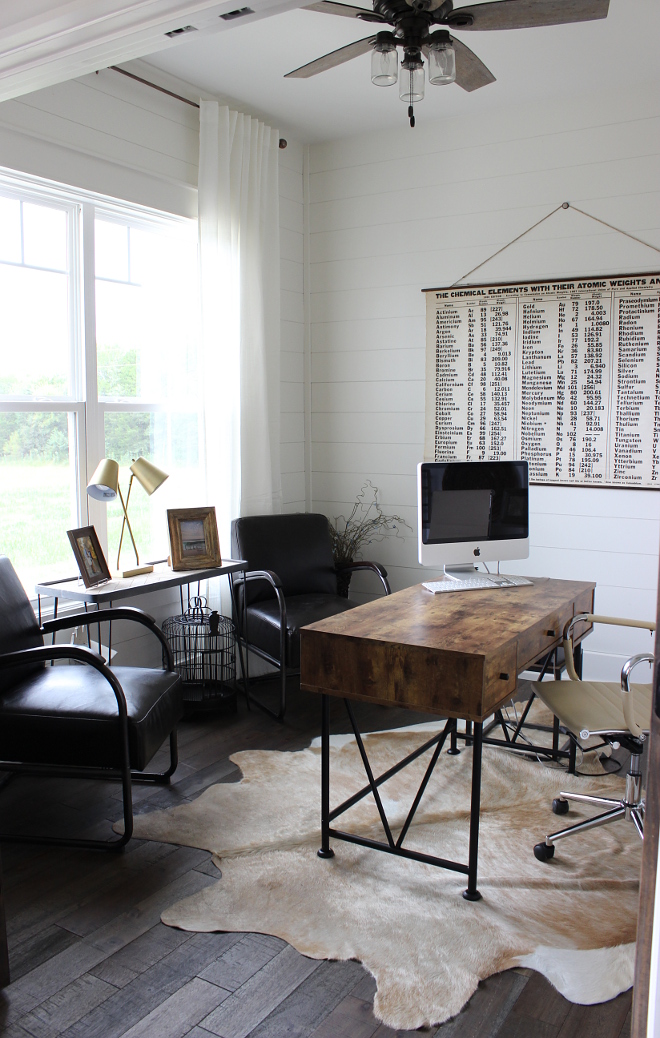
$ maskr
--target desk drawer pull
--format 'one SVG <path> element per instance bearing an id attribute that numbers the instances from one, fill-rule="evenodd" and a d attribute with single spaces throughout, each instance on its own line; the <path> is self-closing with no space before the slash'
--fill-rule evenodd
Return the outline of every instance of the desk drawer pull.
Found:
<path id="1" fill-rule="evenodd" d="M 500 680 L 508 681 L 509 679 L 509 674 L 504 672 L 501 672 L 499 676 Z"/>
<path id="2" fill-rule="evenodd" d="M 547 630 L 546 635 L 550 637 L 556 637 L 557 632 L 555 630 L 549 629 L 551 630 Z"/>

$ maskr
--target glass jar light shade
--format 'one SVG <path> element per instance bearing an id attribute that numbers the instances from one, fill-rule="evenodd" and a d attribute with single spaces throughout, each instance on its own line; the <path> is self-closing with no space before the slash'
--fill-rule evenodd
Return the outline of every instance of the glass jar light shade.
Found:
<path id="1" fill-rule="evenodd" d="M 398 61 L 396 45 L 392 44 L 376 44 L 371 54 L 371 78 L 373 84 L 382 87 L 394 85 L 397 81 L 398 75 Z"/>
<path id="2" fill-rule="evenodd" d="M 409 68 L 404 67 L 404 63 L 402 62 L 400 71 L 399 82 L 399 95 L 401 100 L 408 104 L 412 104 L 423 100 L 425 87 L 424 70 L 423 65 L 420 63 L 419 67 Z"/>
<path id="3" fill-rule="evenodd" d="M 456 72 L 455 51 L 450 41 L 438 41 L 430 44 L 428 50 L 429 82 L 433 85 L 446 85 L 454 82 L 456 78 Z"/>

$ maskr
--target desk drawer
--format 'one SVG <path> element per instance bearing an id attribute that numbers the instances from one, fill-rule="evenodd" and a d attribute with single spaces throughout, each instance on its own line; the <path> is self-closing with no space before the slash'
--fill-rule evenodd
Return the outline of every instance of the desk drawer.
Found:
<path id="1" fill-rule="evenodd" d="M 518 643 L 518 671 L 522 672 L 531 664 L 545 655 L 555 647 L 561 644 L 564 625 L 573 615 L 572 608 L 557 609 L 549 614 L 541 621 L 520 635 Z"/>

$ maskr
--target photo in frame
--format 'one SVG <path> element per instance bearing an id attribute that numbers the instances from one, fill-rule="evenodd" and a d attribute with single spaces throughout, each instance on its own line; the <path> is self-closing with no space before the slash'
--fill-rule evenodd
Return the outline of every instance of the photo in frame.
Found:
<path id="1" fill-rule="evenodd" d="M 96 533 L 94 526 L 90 526 L 67 531 L 74 555 L 86 588 L 90 588 L 111 579 L 111 574 Z"/>
<path id="2" fill-rule="evenodd" d="M 171 566 L 174 571 L 182 571 L 220 565 L 222 561 L 219 542 L 215 506 L 193 508 L 171 509 L 167 511 L 171 558 Z"/>

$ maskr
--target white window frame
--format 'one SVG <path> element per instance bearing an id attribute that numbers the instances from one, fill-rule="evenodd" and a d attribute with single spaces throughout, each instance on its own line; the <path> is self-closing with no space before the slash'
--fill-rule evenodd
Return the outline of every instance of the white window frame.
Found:
<path id="1" fill-rule="evenodd" d="M 94 524 L 104 552 L 108 551 L 107 506 L 88 497 L 86 489 L 89 478 L 104 454 L 105 432 L 104 424 L 105 414 L 111 412 L 167 412 L 170 405 L 142 399 L 109 401 L 98 400 L 96 326 L 95 221 L 97 217 L 126 224 L 164 228 L 168 224 L 186 228 L 196 234 L 195 223 L 191 219 L 78 189 L 0 167 L 0 194 L 64 209 L 70 214 L 68 238 L 69 260 L 69 302 L 71 318 L 69 396 L 43 399 L 20 396 L 0 395 L 0 412 L 66 412 L 75 424 L 75 435 L 68 441 L 75 444 L 75 488 L 77 499 L 73 510 L 79 526 Z M 199 446 L 202 465 L 203 439 L 200 426 Z"/>

